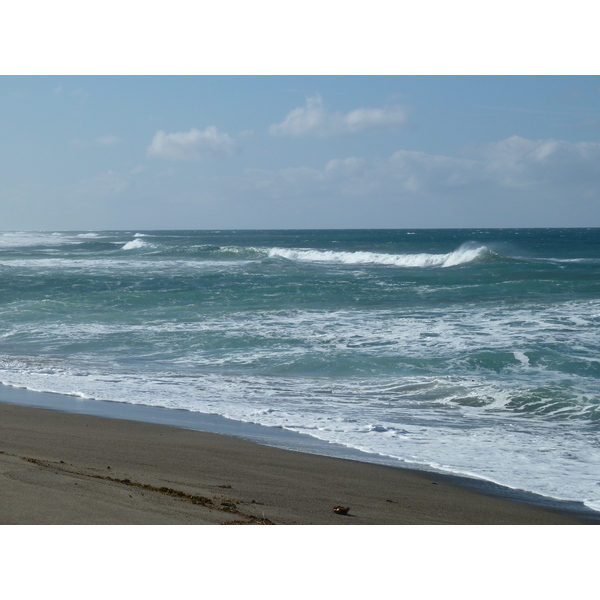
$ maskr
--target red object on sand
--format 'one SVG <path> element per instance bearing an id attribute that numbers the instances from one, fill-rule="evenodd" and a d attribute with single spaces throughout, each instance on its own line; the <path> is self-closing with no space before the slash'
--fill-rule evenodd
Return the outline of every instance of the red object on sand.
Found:
<path id="1" fill-rule="evenodd" d="M 349 507 L 335 506 L 334 505 L 333 512 L 337 514 L 341 514 L 345 515 L 349 512 L 350 508 Z"/>

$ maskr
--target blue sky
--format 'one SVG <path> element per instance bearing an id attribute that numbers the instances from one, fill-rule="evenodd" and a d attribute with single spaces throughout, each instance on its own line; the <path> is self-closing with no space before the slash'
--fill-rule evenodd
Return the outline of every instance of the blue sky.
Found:
<path id="1" fill-rule="evenodd" d="M 600 76 L 4 76 L 0 78 L 0 112 L 4 126 L 0 146 L 0 205 L 2 229 L 87 229 L 419 227 L 507 227 L 600 226 Z"/>

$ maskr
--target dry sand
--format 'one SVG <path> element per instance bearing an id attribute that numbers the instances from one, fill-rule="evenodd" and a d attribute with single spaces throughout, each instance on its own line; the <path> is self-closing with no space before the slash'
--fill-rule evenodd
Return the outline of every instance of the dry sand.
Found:
<path id="1" fill-rule="evenodd" d="M 307 524 L 357 525 L 396 524 L 574 524 L 594 522 L 545 508 L 490 496 L 452 483 L 452 479 L 428 473 L 294 452 L 265 446 L 232 437 L 165 426 L 5 404 L 0 404 L 0 524 Z M 334 505 L 351 507 L 347 516 L 333 513 Z"/>

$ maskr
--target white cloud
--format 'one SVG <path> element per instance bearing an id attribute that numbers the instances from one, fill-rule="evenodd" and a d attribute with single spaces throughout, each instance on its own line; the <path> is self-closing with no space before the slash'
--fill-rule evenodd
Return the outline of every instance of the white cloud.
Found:
<path id="1" fill-rule="evenodd" d="M 565 190 L 569 186 L 600 186 L 600 144 L 587 142 L 575 143 L 552 139 L 534 140 L 515 136 L 483 146 L 470 158 L 444 156 L 415 151 L 399 150 L 388 159 L 374 162 L 374 166 L 381 177 L 396 181 L 408 192 L 449 192 L 467 188 L 485 190 L 535 189 L 546 192 Z"/>
<path id="2" fill-rule="evenodd" d="M 342 193 L 348 196 L 368 198 L 367 194 L 424 194 L 444 190 L 452 190 L 465 185 L 471 185 L 476 181 L 481 182 L 483 165 L 474 160 L 427 154 L 423 152 L 399 150 L 386 159 L 369 160 L 357 157 L 330 160 L 322 169 L 302 167 L 283 169 L 279 171 L 247 171 L 248 175 L 261 181 L 262 187 L 276 190 L 277 194 L 298 194 L 315 193 L 318 189 L 328 194 Z M 292 189 L 284 191 L 285 184 L 293 184 Z"/>
<path id="3" fill-rule="evenodd" d="M 353 157 L 342 159 L 333 159 L 328 162 L 325 167 L 325 174 L 328 175 L 337 175 L 336 176 L 356 173 L 356 171 L 362 168 L 367 162 L 365 159 Z"/>
<path id="4" fill-rule="evenodd" d="M 600 144 L 585 142 L 574 143 L 558 140 L 528 140 L 517 136 L 481 147 L 472 157 L 458 157 L 430 154 L 418 151 L 399 150 L 386 158 L 370 160 L 356 157 L 331 160 L 320 168 L 297 167 L 276 171 L 247 171 L 245 186 L 276 202 L 283 199 L 301 205 L 311 201 L 322 211 L 341 216 L 356 215 L 354 223 L 363 222 L 372 226 L 387 226 L 385 215 L 389 215 L 389 224 L 413 226 L 563 226 L 600 225 L 597 200 L 600 196 Z"/>
<path id="5" fill-rule="evenodd" d="M 227 134 L 218 132 L 217 127 L 209 126 L 203 132 L 193 128 L 188 132 L 179 132 L 167 134 L 163 131 L 157 132 L 147 150 L 148 156 L 171 160 L 204 160 L 229 156 L 237 152 L 237 146 L 233 139 Z"/>
<path id="6" fill-rule="evenodd" d="M 407 107 L 397 105 L 380 108 L 360 108 L 347 113 L 335 112 L 331 113 L 326 111 L 320 94 L 306 99 L 306 107 L 299 107 L 291 111 L 282 122 L 271 126 L 268 132 L 272 134 L 296 137 L 310 135 L 321 137 L 335 135 L 354 134 L 379 128 L 397 127 L 404 125 L 407 119 L 408 111 Z"/>
<path id="7" fill-rule="evenodd" d="M 396 152 L 386 161 L 380 161 L 379 168 L 382 176 L 395 180 L 404 190 L 411 192 L 430 192 L 441 188 L 452 189 L 480 180 L 479 165 L 473 160 L 428 154 L 422 152 L 401 150 Z"/>
<path id="8" fill-rule="evenodd" d="M 591 142 L 568 142 L 560 140 L 529 140 L 515 135 L 505 140 L 490 144 L 480 150 L 483 159 L 485 176 L 504 186 L 515 187 L 537 185 L 555 185 L 600 183 L 600 144 Z"/>

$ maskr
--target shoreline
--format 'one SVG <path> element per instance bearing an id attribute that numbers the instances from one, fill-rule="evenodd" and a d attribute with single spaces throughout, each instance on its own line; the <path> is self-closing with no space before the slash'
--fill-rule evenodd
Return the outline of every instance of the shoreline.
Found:
<path id="1" fill-rule="evenodd" d="M 217 524 L 221 523 L 332 524 L 590 524 L 600 523 L 600 515 L 576 503 L 565 503 L 521 493 L 492 484 L 435 472 L 361 461 L 349 456 L 339 457 L 282 448 L 259 441 L 265 427 L 255 426 L 245 430 L 259 440 L 252 441 L 233 435 L 127 418 L 89 415 L 80 399 L 72 398 L 78 411 L 27 405 L 42 400 L 40 393 L 0 386 L 0 475 L 5 480 L 0 492 L 0 524 Z M 347 516 L 332 513 L 335 504 L 351 507 Z M 223 425 L 204 418 L 206 428 Z M 49 394 L 58 404 L 67 397 Z M 141 407 L 127 404 L 127 412 Z"/>

